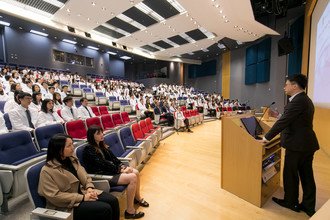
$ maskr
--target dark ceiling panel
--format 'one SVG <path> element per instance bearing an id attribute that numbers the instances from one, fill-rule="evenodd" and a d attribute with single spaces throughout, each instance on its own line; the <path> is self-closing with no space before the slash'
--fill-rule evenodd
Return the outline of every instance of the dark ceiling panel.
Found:
<path id="1" fill-rule="evenodd" d="M 161 40 L 159 41 L 152 43 L 160 47 L 166 49 L 174 47 L 173 46 L 169 44 L 164 41 Z"/>
<path id="2" fill-rule="evenodd" d="M 113 30 L 107 28 L 103 26 L 100 26 L 94 29 L 94 30 L 110 36 L 117 39 L 126 36 Z"/>
<path id="3" fill-rule="evenodd" d="M 179 14 L 179 10 L 178 12 L 170 3 L 165 0 L 145 0 L 142 2 L 154 11 L 160 15 L 164 18 L 166 19 L 176 15 Z"/>
<path id="4" fill-rule="evenodd" d="M 193 30 L 188 32 L 186 32 L 186 34 L 196 41 L 207 38 L 207 36 L 202 33 L 204 32 L 202 32 L 198 29 Z"/>
<path id="5" fill-rule="evenodd" d="M 140 48 L 142 48 L 149 51 L 153 52 L 160 51 L 158 49 L 148 45 L 143 46 Z"/>
<path id="6" fill-rule="evenodd" d="M 42 0 L 16 0 L 16 1 L 21 3 L 35 8 L 40 10 L 51 14 L 55 14 L 60 8 Z"/>
<path id="7" fill-rule="evenodd" d="M 158 22 L 152 18 L 148 15 L 144 13 L 135 7 L 133 7 L 123 12 L 123 14 L 141 24 L 147 27 L 156 23 Z"/>
<path id="8" fill-rule="evenodd" d="M 188 41 L 179 35 L 174 36 L 169 38 L 168 39 L 175 43 L 179 45 L 184 45 L 182 44 L 190 43 Z"/>
<path id="9" fill-rule="evenodd" d="M 239 45 L 237 44 L 236 40 L 233 40 L 229 38 L 224 38 L 219 42 L 221 43 L 225 45 L 225 46 L 231 50 L 232 49 L 238 48 Z"/>
<path id="10" fill-rule="evenodd" d="M 139 30 L 138 28 L 120 19 L 116 17 L 114 17 L 114 18 L 106 22 L 107 23 L 113 26 L 121 29 L 129 33 L 133 33 Z"/>

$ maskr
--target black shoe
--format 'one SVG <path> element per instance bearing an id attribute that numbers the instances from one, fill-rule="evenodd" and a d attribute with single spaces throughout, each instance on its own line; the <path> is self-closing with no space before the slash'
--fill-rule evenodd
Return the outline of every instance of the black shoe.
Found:
<path id="1" fill-rule="evenodd" d="M 276 203 L 281 206 L 292 210 L 296 212 L 300 212 L 299 206 L 297 205 L 290 205 L 286 203 L 284 199 L 279 199 L 275 197 L 273 197 L 272 200 Z"/>
<path id="2" fill-rule="evenodd" d="M 137 204 L 143 207 L 149 207 L 149 203 L 147 202 L 143 199 L 140 200 L 140 201 L 136 199 L 134 199 L 134 204 Z"/>
<path id="3" fill-rule="evenodd" d="M 193 131 L 189 129 L 188 128 L 188 132 L 193 133 Z"/>
<path id="4" fill-rule="evenodd" d="M 131 214 L 126 211 L 125 210 L 125 214 L 123 215 L 125 215 L 125 219 L 138 219 L 144 217 L 145 214 L 142 212 L 140 212 L 136 213 L 136 212 L 133 214 Z"/>
<path id="5" fill-rule="evenodd" d="M 303 204 L 299 204 L 299 209 L 304 212 L 310 217 L 314 215 L 315 214 L 315 210 L 308 210 Z"/>

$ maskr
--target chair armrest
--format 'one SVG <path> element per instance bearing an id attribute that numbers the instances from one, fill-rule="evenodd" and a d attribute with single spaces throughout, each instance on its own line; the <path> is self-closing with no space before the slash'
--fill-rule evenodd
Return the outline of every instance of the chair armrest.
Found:
<path id="1" fill-rule="evenodd" d="M 143 139 L 139 138 L 136 140 L 141 141 L 147 141 L 151 142 L 153 140 L 147 139 Z"/>
<path id="2" fill-rule="evenodd" d="M 110 186 L 109 181 L 104 179 L 105 180 L 93 180 L 92 182 L 94 185 L 95 189 L 104 190 L 102 191 L 109 192 L 110 190 Z"/>
<path id="3" fill-rule="evenodd" d="M 5 170 L 9 170 L 16 171 L 25 167 L 27 167 L 46 158 L 47 154 L 43 155 L 33 158 L 18 165 L 12 165 L 4 164 L 0 164 L 0 169 Z"/>
<path id="4" fill-rule="evenodd" d="M 13 172 L 9 170 L 0 170 L 0 183 L 3 193 L 9 193 L 12 187 L 13 183 L 13 178 L 14 180 L 13 173 Z"/>
<path id="5" fill-rule="evenodd" d="M 77 138 L 73 138 L 74 143 L 75 142 L 78 142 L 87 141 L 87 138 L 81 139 Z"/>
<path id="6" fill-rule="evenodd" d="M 51 219 L 68 220 L 72 220 L 73 218 L 72 214 L 69 212 L 64 212 L 50 209 L 40 208 L 35 208 L 31 213 L 33 214 L 31 215 L 45 217 Z"/>
<path id="7" fill-rule="evenodd" d="M 110 180 L 114 177 L 109 175 L 94 174 L 88 174 L 88 177 L 89 175 L 92 179 L 97 180 Z"/>
<path id="8" fill-rule="evenodd" d="M 116 158 L 122 161 L 131 161 L 132 159 L 132 158 L 118 157 Z"/>
<path id="9" fill-rule="evenodd" d="M 127 146 L 124 148 L 133 149 L 144 149 L 141 147 L 131 146 Z"/>

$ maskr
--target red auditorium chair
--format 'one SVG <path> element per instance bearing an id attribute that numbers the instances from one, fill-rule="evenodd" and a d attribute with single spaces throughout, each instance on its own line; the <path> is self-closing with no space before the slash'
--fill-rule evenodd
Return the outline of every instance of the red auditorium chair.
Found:
<path id="1" fill-rule="evenodd" d="M 159 143 L 160 139 L 158 136 L 156 131 L 154 131 L 150 130 L 145 121 L 146 120 L 143 120 L 139 121 L 139 124 L 140 128 L 145 135 L 149 135 L 153 136 L 152 138 L 154 143 L 155 141 L 156 145 Z"/>
<path id="2" fill-rule="evenodd" d="M 97 107 L 99 108 L 100 115 L 104 115 L 109 114 L 108 109 L 108 107 L 106 106 L 101 106 Z"/>
<path id="3" fill-rule="evenodd" d="M 188 119 L 189 121 L 189 125 L 191 126 L 195 124 L 195 120 L 192 116 L 191 118 L 190 111 L 186 110 L 188 111 L 183 111 L 184 117 Z"/>
<path id="4" fill-rule="evenodd" d="M 157 133 L 158 138 L 159 136 L 159 141 L 162 137 L 162 127 L 160 126 L 154 126 L 151 119 L 150 118 L 146 118 L 145 120 L 146 124 L 148 127 L 150 131 L 156 131 Z"/>
<path id="5" fill-rule="evenodd" d="M 87 132 L 84 121 L 80 120 L 77 120 L 75 121 L 66 122 L 65 125 L 65 129 L 66 133 L 72 137 L 74 141 L 85 140 L 86 140 L 87 136 Z"/>
<path id="6" fill-rule="evenodd" d="M 152 139 L 152 136 L 150 135 L 145 135 L 141 129 L 138 123 L 135 123 L 131 125 L 131 127 L 132 133 L 136 141 L 146 141 L 147 146 L 147 153 L 150 154 L 153 150 L 151 149 L 156 146 Z"/>
<path id="7" fill-rule="evenodd" d="M 135 121 L 136 120 L 131 120 L 129 117 L 128 113 L 126 112 L 121 112 L 120 114 L 123 122 L 126 124 L 134 123 Z"/>
<path id="8" fill-rule="evenodd" d="M 117 126 L 119 125 L 120 126 L 124 124 L 124 122 L 123 122 L 121 117 L 119 113 L 116 113 L 111 115 L 114 125 Z"/>
<path id="9" fill-rule="evenodd" d="M 93 125 L 96 125 L 102 127 L 100 118 L 98 117 L 93 117 L 91 118 L 87 118 L 86 120 L 86 124 L 87 128 L 88 128 Z"/>
<path id="10" fill-rule="evenodd" d="M 110 114 L 106 114 L 108 115 L 102 115 L 101 117 L 101 121 L 103 129 L 106 130 L 115 129 L 116 126 L 115 125 L 113 122 L 113 121 Z"/>
<path id="11" fill-rule="evenodd" d="M 100 114 L 99 110 L 97 106 L 91 106 L 91 108 L 93 112 L 96 116 L 100 116 Z"/>
<path id="12" fill-rule="evenodd" d="M 58 109 L 57 111 L 58 115 L 62 118 L 61 111 L 61 109 Z"/>

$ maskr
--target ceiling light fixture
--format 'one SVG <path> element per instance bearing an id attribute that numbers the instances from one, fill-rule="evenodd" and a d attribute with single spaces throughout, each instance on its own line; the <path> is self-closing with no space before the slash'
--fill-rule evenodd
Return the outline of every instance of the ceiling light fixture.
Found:
<path id="1" fill-rule="evenodd" d="M 67 11 L 69 13 L 72 11 L 68 8 Z"/>
<path id="2" fill-rule="evenodd" d="M 87 48 L 95 50 L 99 50 L 99 48 L 91 46 L 87 46 Z"/>
<path id="3" fill-rule="evenodd" d="M 11 25 L 10 24 L 9 22 L 1 21 L 0 20 L 0 25 L 7 26 L 7 27 Z"/>
<path id="4" fill-rule="evenodd" d="M 117 55 L 117 53 L 109 51 L 107 53 L 111 55 Z"/>
<path id="5" fill-rule="evenodd" d="M 97 4 L 94 2 L 92 2 L 92 5 L 95 6 Z"/>
<path id="6" fill-rule="evenodd" d="M 106 8 L 104 7 L 101 8 L 103 9 L 101 10 L 106 11 Z"/>
<path id="7" fill-rule="evenodd" d="M 41 32 L 33 30 L 30 30 L 31 33 L 39 35 L 46 37 L 49 35 L 46 33 Z"/>
<path id="8" fill-rule="evenodd" d="M 61 41 L 72 44 L 77 44 L 77 42 L 75 41 L 70 40 L 66 39 L 64 39 Z"/>
<path id="9" fill-rule="evenodd" d="M 128 56 L 127 56 L 122 56 L 119 58 L 126 60 L 128 60 L 132 58 Z"/>

